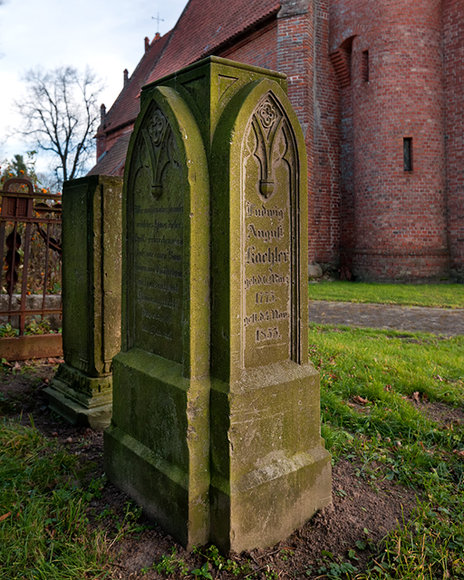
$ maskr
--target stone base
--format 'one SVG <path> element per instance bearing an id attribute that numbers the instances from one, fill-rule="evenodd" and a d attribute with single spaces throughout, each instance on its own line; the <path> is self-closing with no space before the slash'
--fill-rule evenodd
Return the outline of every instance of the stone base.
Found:
<path id="1" fill-rule="evenodd" d="M 315 512 L 331 504 L 331 458 L 320 435 L 319 376 L 311 365 L 300 365 L 287 361 L 241 372 L 239 377 L 229 385 L 219 381 L 213 381 L 211 397 L 212 468 L 210 493 L 211 509 L 211 540 L 225 552 L 269 547 L 284 539 L 313 516 Z"/>
<path id="2" fill-rule="evenodd" d="M 115 403 L 111 426 L 104 432 L 104 449 L 105 471 L 110 481 L 129 495 L 169 533 L 188 548 L 207 543 L 209 509 L 208 502 L 208 399 L 209 391 L 207 383 L 183 377 L 182 365 L 137 349 L 124 353 L 119 353 L 113 360 Z"/>
<path id="3" fill-rule="evenodd" d="M 314 279 L 318 279 L 322 277 L 323 275 L 323 270 L 322 268 L 318 263 L 308 264 L 308 277 L 310 280 Z"/>
<path id="4" fill-rule="evenodd" d="M 236 485 L 231 485 L 230 492 L 211 486 L 212 517 L 217 523 L 211 531 L 211 540 L 225 552 L 231 550 L 238 553 L 255 548 L 267 548 L 283 540 L 307 522 L 316 512 L 332 504 L 331 491 L 331 457 L 324 448 L 320 447 L 290 458 L 275 458 L 253 472 Z M 229 518 L 223 518 L 226 513 Z"/>
<path id="5" fill-rule="evenodd" d="M 72 424 L 88 426 L 94 429 L 104 429 L 110 424 L 112 409 L 112 376 L 90 377 L 64 363 L 59 368 L 57 373 L 49 386 L 44 391 L 49 403 L 49 407 Z"/>

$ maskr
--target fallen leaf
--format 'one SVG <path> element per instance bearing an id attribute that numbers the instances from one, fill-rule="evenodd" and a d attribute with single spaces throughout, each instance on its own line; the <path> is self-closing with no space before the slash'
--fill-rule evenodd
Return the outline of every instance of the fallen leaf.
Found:
<path id="1" fill-rule="evenodd" d="M 420 401 L 420 393 L 417 391 L 412 394 L 412 400 L 416 401 L 418 404 Z"/>
<path id="2" fill-rule="evenodd" d="M 393 389 L 392 385 L 388 384 L 386 386 L 385 384 L 384 391 L 390 392 L 391 390 L 392 392 L 392 387 Z"/>
<path id="3" fill-rule="evenodd" d="M 11 512 L 9 512 L 1 516 L 0 517 L 0 522 L 5 520 L 6 519 L 10 516 L 11 516 Z"/>
<path id="4" fill-rule="evenodd" d="M 369 402 L 369 400 L 358 395 L 353 397 L 353 401 L 359 404 L 364 405 L 368 404 Z"/>

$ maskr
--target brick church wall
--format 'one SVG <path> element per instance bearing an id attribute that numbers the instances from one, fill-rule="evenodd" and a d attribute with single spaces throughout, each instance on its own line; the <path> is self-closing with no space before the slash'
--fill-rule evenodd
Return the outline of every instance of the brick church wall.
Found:
<path id="1" fill-rule="evenodd" d="M 279 13 L 270 12 L 253 28 L 249 27 L 235 42 L 215 51 L 219 56 L 287 73 L 289 97 L 304 131 L 308 152 L 309 204 L 309 263 L 319 263 L 349 278 L 387 280 L 425 280 L 446 277 L 450 267 L 464 276 L 464 7 L 461 0 L 281 0 Z M 107 149 L 133 127 L 122 124 L 104 135 L 98 147 Z M 405 168 L 404 149 L 408 142 L 412 145 L 412 167 Z"/>
<path id="2" fill-rule="evenodd" d="M 340 205 L 339 174 L 338 88 L 328 55 L 328 0 L 313 1 L 308 0 L 282 2 L 282 8 L 274 25 L 247 37 L 247 41 L 221 53 L 225 57 L 255 65 L 278 70 L 288 75 L 288 94 L 304 131 L 308 152 L 309 204 L 309 263 L 316 262 L 332 266 L 338 264 L 339 240 L 339 209 Z"/>
<path id="3" fill-rule="evenodd" d="M 448 227 L 450 250 L 451 268 L 464 278 L 464 5 L 462 0 L 443 0 L 443 39 L 446 116 L 447 189 L 448 213 Z"/>
<path id="4" fill-rule="evenodd" d="M 312 87 L 314 118 L 313 146 L 314 150 L 314 170 L 313 191 L 310 195 L 310 251 L 312 260 L 332 269 L 339 266 L 341 202 L 340 163 L 340 93 L 333 67 L 329 57 L 329 6 L 332 0 L 320 0 L 314 3 L 314 43 L 311 67 L 313 71 L 313 83 Z M 315 198 L 311 203 L 311 195 Z"/>
<path id="5" fill-rule="evenodd" d="M 444 147 L 444 97 L 442 79 L 441 0 L 333 0 L 330 9 L 330 50 L 337 74 L 340 90 L 342 141 L 343 194 L 341 224 L 343 245 L 341 249 L 349 269 L 359 278 L 394 279 L 425 279 L 445 276 L 448 267 L 446 229 Z M 412 139 L 412 171 L 404 169 L 403 150 L 405 138 Z"/>

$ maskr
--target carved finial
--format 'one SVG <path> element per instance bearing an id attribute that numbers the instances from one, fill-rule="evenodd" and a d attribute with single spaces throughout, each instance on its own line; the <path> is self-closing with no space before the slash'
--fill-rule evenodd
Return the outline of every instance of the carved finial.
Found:
<path id="1" fill-rule="evenodd" d="M 126 69 L 124 69 L 123 74 L 124 81 L 124 85 L 125 87 L 128 81 L 128 70 Z"/>
<path id="2" fill-rule="evenodd" d="M 147 37 L 146 36 L 144 40 L 145 52 L 147 52 L 148 51 L 150 44 L 149 38 Z"/>
<path id="3" fill-rule="evenodd" d="M 101 124 L 103 124 L 105 120 L 106 116 L 106 108 L 105 104 L 102 103 L 100 109 L 100 116 Z"/>
<path id="4" fill-rule="evenodd" d="M 275 185 L 274 181 L 268 180 L 260 180 L 260 191 L 263 196 L 267 199 L 271 196 L 274 190 L 274 185 Z"/>

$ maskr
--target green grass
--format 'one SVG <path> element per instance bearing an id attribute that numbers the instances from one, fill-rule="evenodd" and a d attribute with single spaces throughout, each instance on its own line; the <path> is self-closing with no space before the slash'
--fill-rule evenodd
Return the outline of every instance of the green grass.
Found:
<path id="1" fill-rule="evenodd" d="M 75 578 L 105 578 L 106 558 L 104 537 L 101 532 L 93 532 L 89 530 L 86 510 L 89 500 L 79 483 L 76 458 L 62 449 L 53 441 L 48 440 L 32 427 L 24 427 L 16 422 L 3 421 L 0 426 L 0 578 L 7 580 L 19 579 L 56 580 Z"/>
<path id="2" fill-rule="evenodd" d="M 371 579 L 404 578 L 464 578 L 464 424 L 443 425 L 432 420 L 411 402 L 413 396 L 423 401 L 438 402 L 462 408 L 464 404 L 464 336 L 443 340 L 430 335 L 312 325 L 310 329 L 310 355 L 321 374 L 321 404 L 324 436 L 335 461 L 343 457 L 355 461 L 360 466 L 360 475 L 371 481 L 381 478 L 397 481 L 414 489 L 421 498 L 414 516 L 387 537 L 383 549 L 372 558 L 368 572 L 364 574 L 341 576 Z"/>
<path id="3" fill-rule="evenodd" d="M 325 281 L 309 284 L 309 299 L 314 300 L 341 301 L 365 303 L 378 303 L 423 306 L 445 308 L 464 308 L 464 284 L 390 284 L 355 282 L 336 281 Z"/>
<path id="4" fill-rule="evenodd" d="M 90 502 L 100 496 L 104 483 L 104 478 L 99 478 L 83 483 L 90 466 L 79 464 L 77 457 L 66 450 L 54 440 L 49 440 L 32 426 L 24 426 L 15 421 L 1 420 L 0 425 L 0 580 L 28 579 L 39 580 L 89 579 L 96 580 L 110 577 L 110 547 L 132 532 L 138 532 L 142 529 L 137 523 L 142 511 L 128 503 L 112 534 L 98 526 L 89 526 L 89 515 L 93 510 Z"/>
<path id="5" fill-rule="evenodd" d="M 328 579 L 379 580 L 399 579 L 410 580 L 464 578 L 464 423 L 446 424 L 432 420 L 412 399 L 459 409 L 464 408 L 464 336 L 445 339 L 428 334 L 311 325 L 309 332 L 310 357 L 321 376 L 322 433 L 335 462 L 343 458 L 352 462 L 359 475 L 374 486 L 383 479 L 411 487 L 419 499 L 415 512 L 387 536 L 382 544 L 358 540 L 348 552 L 350 561 L 335 561 L 321 553 L 321 565 L 313 571 Z M 111 534 L 95 525 L 89 526 L 89 506 L 104 485 L 99 479 L 83 485 L 82 465 L 54 440 L 48 440 L 33 427 L 24 427 L 13 421 L 3 421 L 0 425 L 0 579 L 98 579 L 111 577 L 110 547 L 136 528 L 137 513 L 127 508 L 123 514 L 114 514 L 116 531 Z M 174 551 L 163 556 L 142 572 L 168 577 L 211 578 L 226 573 L 241 578 L 277 578 L 272 561 L 257 572 L 255 562 L 222 557 L 213 545 L 196 551 L 194 565 Z M 362 572 L 357 568 L 356 557 L 367 550 L 369 554 L 368 569 Z M 291 552 L 281 549 L 278 557 L 283 563 L 291 559 Z M 105 512 L 95 517 L 104 521 L 109 515 Z"/>

